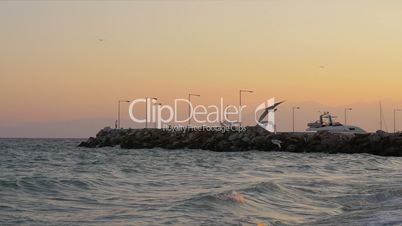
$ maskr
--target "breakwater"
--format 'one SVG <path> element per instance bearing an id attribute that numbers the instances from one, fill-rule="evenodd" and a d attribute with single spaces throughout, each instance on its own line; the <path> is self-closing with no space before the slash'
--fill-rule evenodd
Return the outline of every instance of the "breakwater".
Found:
<path id="1" fill-rule="evenodd" d="M 384 156 L 402 156 L 402 133 L 393 134 L 380 131 L 375 133 L 359 134 L 333 134 L 325 131 L 316 133 L 271 133 L 257 126 L 258 127 L 246 127 L 241 132 L 232 130 L 211 131 L 187 129 L 182 131 L 171 131 L 160 129 L 117 129 L 105 128 L 99 131 L 95 137 L 91 137 L 86 141 L 79 144 L 78 146 L 92 148 L 110 146 L 119 146 L 126 149 L 162 148 L 167 149 L 200 149 L 221 152 L 250 151 L 250 150 L 267 151 L 310 152 L 337 153 L 366 153 Z"/>

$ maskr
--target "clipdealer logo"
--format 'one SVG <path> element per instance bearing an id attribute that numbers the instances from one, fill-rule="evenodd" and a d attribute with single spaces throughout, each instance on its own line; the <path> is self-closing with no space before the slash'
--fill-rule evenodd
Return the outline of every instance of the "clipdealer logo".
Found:
<path id="1" fill-rule="evenodd" d="M 154 123 L 157 129 L 165 128 L 163 129 L 170 128 L 173 126 L 175 130 L 183 129 L 188 129 L 190 126 L 183 126 L 184 123 L 188 123 L 190 120 L 202 126 L 191 126 L 191 129 L 216 130 L 222 131 L 222 127 L 228 127 L 240 129 L 241 128 L 240 123 L 242 120 L 242 114 L 247 105 L 238 106 L 232 105 L 224 105 L 224 101 L 222 97 L 220 100 L 219 105 L 193 105 L 188 99 L 175 99 L 173 106 L 169 105 L 165 105 L 157 104 L 156 98 L 140 98 L 131 101 L 129 107 L 129 115 L 131 120 L 136 123 Z M 255 110 L 255 121 L 257 125 L 271 132 L 276 132 L 275 119 L 275 115 L 276 107 L 283 102 L 275 103 L 275 98 L 271 98 L 257 106 Z M 179 104 L 184 104 L 188 106 L 188 115 L 185 117 L 179 118 Z M 134 115 L 137 111 L 144 108 L 144 103 L 146 115 L 141 117 Z"/>
<path id="2" fill-rule="evenodd" d="M 257 124 L 258 125 L 266 130 L 270 132 L 276 132 L 275 115 L 275 110 L 276 112 L 275 105 L 275 98 L 271 98 L 257 106 L 255 110 L 255 120 Z M 260 116 L 257 115 L 261 114 L 260 115 Z"/>

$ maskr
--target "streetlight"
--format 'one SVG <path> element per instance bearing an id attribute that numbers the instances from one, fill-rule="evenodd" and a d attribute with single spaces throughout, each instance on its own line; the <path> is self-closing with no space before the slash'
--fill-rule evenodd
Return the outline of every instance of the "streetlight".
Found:
<path id="1" fill-rule="evenodd" d="M 154 127 L 157 128 L 157 120 L 155 120 Z M 162 104 L 163 103 L 158 103 L 158 106 L 161 106 Z M 158 109 L 159 111 L 159 108 Z"/>
<path id="2" fill-rule="evenodd" d="M 299 110 L 301 108 L 299 107 L 292 107 L 292 118 L 293 118 L 292 122 L 293 130 L 293 134 L 295 131 L 295 110 Z"/>
<path id="3" fill-rule="evenodd" d="M 118 115 L 117 124 L 117 128 L 120 129 L 120 103 L 125 102 L 125 103 L 129 103 L 131 101 L 125 100 L 118 100 Z"/>
<path id="4" fill-rule="evenodd" d="M 188 93 L 188 103 L 189 101 L 188 112 L 189 116 L 188 123 L 189 128 L 191 125 L 191 96 L 201 97 L 200 96 L 199 94 L 194 94 L 190 93 L 189 95 Z"/>
<path id="5" fill-rule="evenodd" d="M 344 111 L 344 123 L 346 126 L 347 122 L 347 111 L 351 111 L 354 109 L 350 108 L 345 108 Z"/>
<path id="6" fill-rule="evenodd" d="M 242 94 L 243 92 L 248 93 L 253 93 L 253 91 L 251 90 L 239 90 L 239 125 L 241 128 L 241 119 L 242 103 Z"/>
<path id="7" fill-rule="evenodd" d="M 146 107 L 145 105 L 146 111 L 145 110 L 146 115 L 146 121 L 145 124 L 146 122 L 145 128 L 148 128 L 148 99 L 155 100 L 157 100 L 157 98 L 153 97 L 151 98 L 147 97 L 146 100 Z"/>
<path id="8" fill-rule="evenodd" d="M 394 115 L 393 113 L 394 119 L 394 133 L 396 133 L 396 112 L 398 111 L 402 111 L 402 109 L 394 109 L 394 113 L 393 111 Z"/>

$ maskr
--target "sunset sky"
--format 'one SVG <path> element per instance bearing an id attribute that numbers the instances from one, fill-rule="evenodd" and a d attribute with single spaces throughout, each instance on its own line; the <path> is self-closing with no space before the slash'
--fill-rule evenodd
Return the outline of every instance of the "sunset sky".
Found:
<path id="1" fill-rule="evenodd" d="M 352 107 L 351 120 L 355 124 L 371 131 L 378 129 L 378 100 L 383 98 L 388 130 L 392 129 L 392 113 L 394 108 L 402 106 L 402 0 L 328 0 L 204 1 L 168 1 L 53 1 L 0 1 L 0 137 L 83 137 L 93 135 L 103 126 L 112 126 L 116 117 L 117 100 L 155 96 L 168 105 L 175 98 L 185 98 L 190 91 L 202 96 L 193 100 L 199 104 L 217 103 L 222 96 L 229 104 L 238 104 L 238 89 L 254 89 L 254 94 L 245 94 L 244 103 L 252 107 L 273 96 L 288 101 L 279 112 L 280 129 L 290 130 L 290 108 L 299 104 L 302 109 L 298 114 L 297 130 L 303 130 L 307 122 L 316 118 L 318 110 L 332 110 L 343 123 L 343 107 Z M 126 127 L 134 126 L 127 121 L 127 109 L 122 117 Z M 402 130 L 402 111 L 398 127 Z"/>

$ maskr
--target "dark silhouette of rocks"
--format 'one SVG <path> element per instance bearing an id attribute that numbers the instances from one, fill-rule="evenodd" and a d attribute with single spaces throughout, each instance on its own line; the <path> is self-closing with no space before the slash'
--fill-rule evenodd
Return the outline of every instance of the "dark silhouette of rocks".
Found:
<path id="1" fill-rule="evenodd" d="M 316 133 L 271 133 L 259 127 L 246 127 L 246 130 L 241 132 L 235 131 L 216 131 L 194 130 L 190 129 L 183 131 L 170 131 L 159 129 L 112 129 L 107 127 L 99 131 L 95 138 L 91 137 L 86 141 L 83 142 L 78 146 L 90 148 L 112 146 L 119 146 L 125 149 L 157 148 L 172 149 L 200 149 L 221 152 L 250 151 L 250 150 L 269 151 L 306 152 L 339 153 L 366 153 L 384 156 L 402 156 L 402 133 L 392 134 L 379 131 L 375 133 L 361 134 L 333 134 L 325 131 Z"/>

